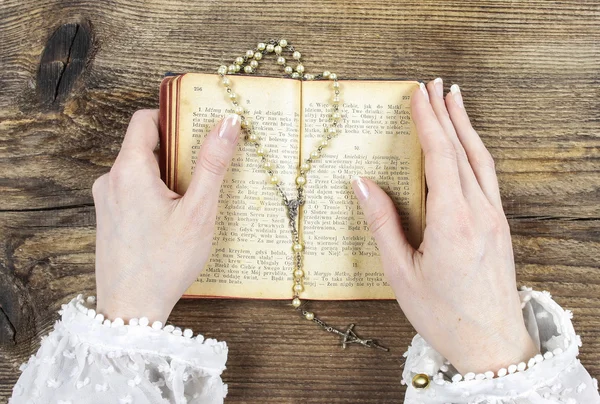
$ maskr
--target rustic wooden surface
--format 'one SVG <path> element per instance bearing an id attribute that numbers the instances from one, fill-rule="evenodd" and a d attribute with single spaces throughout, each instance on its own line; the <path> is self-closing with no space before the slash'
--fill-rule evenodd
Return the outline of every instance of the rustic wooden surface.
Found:
<path id="1" fill-rule="evenodd" d="M 574 311 L 574 323 L 582 338 L 581 360 L 593 376 L 600 377 L 600 152 L 600 4 L 596 1 L 348 1 L 187 1 L 5 0 L 0 3 L 0 398 L 5 402 L 19 374 L 18 365 L 37 350 L 39 337 L 49 331 L 61 303 L 80 292 L 94 292 L 94 208 L 90 189 L 95 178 L 108 170 L 118 151 L 130 115 L 141 107 L 157 107 L 158 85 L 164 72 L 211 71 L 264 38 L 287 37 L 305 55 L 307 68 L 336 70 L 342 77 L 418 78 L 426 81 L 439 76 L 462 87 L 468 112 L 497 162 L 505 209 L 513 231 L 519 283 L 549 290 L 560 304 Z M 236 300 L 180 301 L 171 320 L 230 343 L 230 357 L 224 378 L 229 384 L 229 402 L 337 402 L 366 403 L 401 402 L 404 389 L 400 386 L 402 355 L 414 332 L 395 302 L 316 303 L 333 324 L 345 325 L 351 317 L 364 335 L 375 335 L 393 348 L 390 354 L 356 348 L 342 353 L 334 338 L 295 318 L 279 302 Z"/>

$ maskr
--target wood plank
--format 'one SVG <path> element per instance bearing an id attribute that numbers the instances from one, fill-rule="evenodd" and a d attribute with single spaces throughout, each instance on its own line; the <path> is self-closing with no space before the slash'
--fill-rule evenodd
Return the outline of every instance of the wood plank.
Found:
<path id="1" fill-rule="evenodd" d="M 404 78 L 428 80 L 440 75 L 448 85 L 460 83 L 471 119 L 496 160 L 504 206 L 511 225 L 519 283 L 550 291 L 559 303 L 574 311 L 574 325 L 582 337 L 581 359 L 592 375 L 600 379 L 600 177 L 599 173 L 600 143 L 600 3 L 593 1 L 430 1 L 297 2 L 205 1 L 116 0 L 112 2 L 7 0 L 0 4 L 0 210 L 0 401 L 7 400 L 18 375 L 18 365 L 37 350 L 39 337 L 50 330 L 62 302 L 80 292 L 93 293 L 95 220 L 91 188 L 94 179 L 108 170 L 118 152 L 129 117 L 138 108 L 157 107 L 159 82 L 165 72 L 212 71 L 261 40 L 283 35 L 304 54 L 307 70 L 334 70 L 343 78 Z M 241 300 L 195 300 L 179 302 L 171 317 L 173 322 L 228 342 L 231 354 L 224 378 L 229 384 L 229 402 L 328 402 L 377 403 L 402 401 L 401 357 L 414 332 L 395 302 L 317 302 L 313 305 L 333 324 L 343 326 L 355 320 L 364 335 L 375 335 L 392 348 L 390 354 L 358 349 L 341 351 L 335 338 L 296 318 L 283 302 Z M 262 74 L 276 74 L 273 67 Z"/>

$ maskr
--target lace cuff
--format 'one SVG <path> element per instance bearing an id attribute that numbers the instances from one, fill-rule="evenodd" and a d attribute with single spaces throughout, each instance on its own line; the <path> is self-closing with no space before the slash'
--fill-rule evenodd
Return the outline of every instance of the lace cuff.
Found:
<path id="1" fill-rule="evenodd" d="M 436 351 L 418 334 L 414 337 L 411 345 L 405 354 L 406 360 L 402 383 L 408 385 L 404 403 L 515 403 L 561 402 L 568 403 L 584 402 L 589 403 L 600 403 L 597 381 L 590 376 L 577 358 L 581 340 L 575 332 L 571 321 L 572 313 L 564 310 L 552 299 L 550 293 L 534 291 L 530 288 L 524 288 L 519 292 L 522 303 L 523 314 L 528 331 L 542 353 L 526 362 L 515 364 L 494 374 L 494 373 L 459 375 L 440 353 Z M 419 388 L 419 375 L 423 375 L 421 385 L 429 384 L 424 388 Z"/>
<path id="2" fill-rule="evenodd" d="M 184 330 L 168 325 L 164 327 L 158 321 L 149 326 L 147 318 L 133 319 L 126 326 L 120 318 L 112 322 L 88 307 L 94 304 L 94 298 L 88 298 L 87 304 L 80 295 L 61 308 L 62 320 L 57 321 L 53 330 L 47 337 L 43 337 L 40 349 L 21 369 L 23 373 L 14 388 L 11 403 L 32 402 L 102 402 L 131 403 L 135 402 L 222 403 L 227 390 L 220 376 L 225 367 L 228 350 L 226 344 L 212 339 L 205 339 L 200 334 L 193 339 L 191 330 Z"/>

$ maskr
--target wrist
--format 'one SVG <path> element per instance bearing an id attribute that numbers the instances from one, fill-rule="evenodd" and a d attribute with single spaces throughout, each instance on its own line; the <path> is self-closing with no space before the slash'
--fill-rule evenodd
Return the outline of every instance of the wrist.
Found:
<path id="1" fill-rule="evenodd" d="M 478 345 L 475 349 L 470 349 L 454 362 L 451 362 L 454 366 L 461 374 L 472 373 L 484 373 L 490 371 L 496 373 L 501 369 L 506 369 L 511 365 L 523 362 L 527 363 L 532 358 L 541 353 L 524 327 L 522 329 L 508 337 L 504 336 L 496 336 Z"/>
<path id="2" fill-rule="evenodd" d="M 163 302 L 159 299 L 137 298 L 130 296 L 126 298 L 111 299 L 98 295 L 97 300 L 97 305 L 96 309 L 98 313 L 102 313 L 106 319 L 113 320 L 120 318 L 127 323 L 130 319 L 146 317 L 151 322 L 158 321 L 165 324 L 168 317 L 174 305 L 170 305 Z"/>

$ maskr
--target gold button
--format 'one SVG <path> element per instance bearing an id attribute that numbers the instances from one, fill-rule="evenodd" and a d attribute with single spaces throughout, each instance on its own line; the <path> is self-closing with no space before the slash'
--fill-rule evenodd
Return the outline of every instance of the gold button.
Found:
<path id="1" fill-rule="evenodd" d="M 417 388 L 418 389 L 424 389 L 428 387 L 430 382 L 429 379 L 428 375 L 424 374 L 416 374 L 413 378 L 412 383 L 413 387 Z"/>

